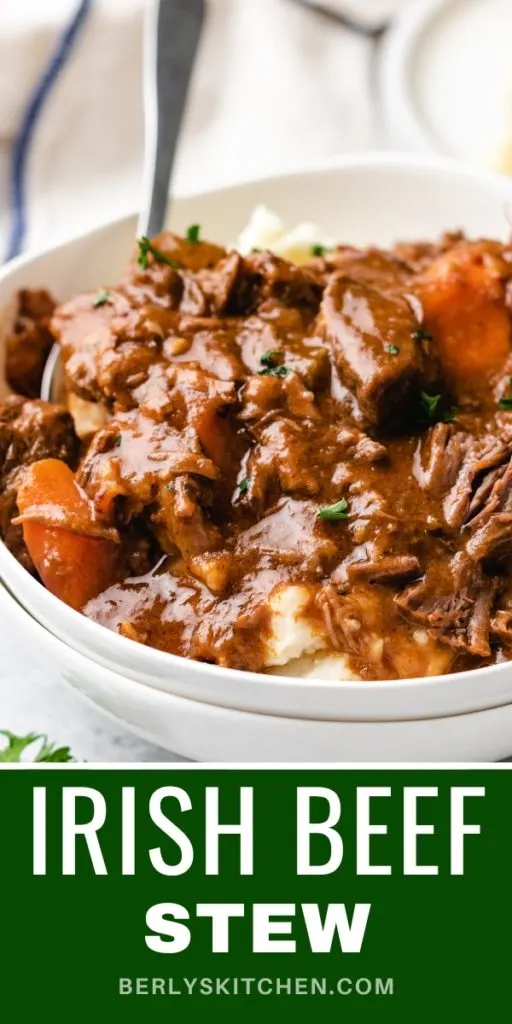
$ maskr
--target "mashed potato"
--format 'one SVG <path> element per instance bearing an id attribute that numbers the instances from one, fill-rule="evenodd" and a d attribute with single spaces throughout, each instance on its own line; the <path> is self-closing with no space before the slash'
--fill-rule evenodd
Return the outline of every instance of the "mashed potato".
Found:
<path id="1" fill-rule="evenodd" d="M 315 245 L 321 245 L 328 250 L 334 247 L 334 240 L 323 237 L 319 227 L 311 222 L 302 222 L 290 230 L 286 230 L 284 222 L 272 211 L 263 205 L 259 205 L 254 210 L 248 223 L 239 236 L 235 247 L 243 254 L 247 254 L 256 249 L 269 249 L 277 255 L 286 258 L 299 265 L 311 259 L 312 249 Z"/>

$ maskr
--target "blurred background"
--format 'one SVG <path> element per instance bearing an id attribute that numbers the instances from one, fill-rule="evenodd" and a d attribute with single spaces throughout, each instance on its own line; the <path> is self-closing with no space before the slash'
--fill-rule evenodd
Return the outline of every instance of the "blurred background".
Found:
<path id="1" fill-rule="evenodd" d="M 297 166 L 345 151 L 375 148 L 394 148 L 459 157 L 487 167 L 512 172 L 512 0 L 289 0 L 207 0 L 207 15 L 187 105 L 173 185 L 175 193 L 184 194 Z M 143 0 L 0 0 L 0 244 L 5 257 L 30 248 L 45 247 L 138 207 L 143 135 L 141 82 Z M 6 620 L 0 624 L 3 657 L 0 664 L 0 729 L 48 731 L 56 741 L 70 743 L 77 757 L 98 761 L 170 759 L 167 755 L 130 736 L 85 705 L 44 670 L 37 652 L 25 650 Z"/>
<path id="2" fill-rule="evenodd" d="M 191 87 L 174 181 L 175 191 L 184 193 L 282 169 L 347 150 L 389 147 L 438 151 L 495 166 L 506 166 L 509 129 L 512 135 L 512 73 L 509 56 L 512 42 L 512 5 L 510 0 L 322 0 L 207 0 L 207 17 Z M 0 239 L 8 243 L 15 205 L 24 202 L 25 223 L 23 247 L 43 246 L 137 206 L 142 154 L 141 47 L 143 0 L 2 0 L 0 7 Z"/>

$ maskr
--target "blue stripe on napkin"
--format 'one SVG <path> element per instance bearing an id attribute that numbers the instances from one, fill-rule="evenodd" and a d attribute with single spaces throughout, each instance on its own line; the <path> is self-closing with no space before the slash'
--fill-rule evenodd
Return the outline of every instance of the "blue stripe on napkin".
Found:
<path id="1" fill-rule="evenodd" d="M 9 240 L 4 262 L 16 257 L 22 250 L 26 232 L 27 220 L 26 175 L 31 144 L 38 120 L 51 90 L 66 62 L 91 9 L 93 0 L 80 0 L 73 16 L 59 38 L 52 57 L 39 79 L 27 103 L 13 147 L 11 165 L 10 188 L 11 223 Z"/>

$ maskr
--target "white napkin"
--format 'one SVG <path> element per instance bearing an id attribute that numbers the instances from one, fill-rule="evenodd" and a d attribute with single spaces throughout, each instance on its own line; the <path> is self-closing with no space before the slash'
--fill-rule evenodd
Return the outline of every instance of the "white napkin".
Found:
<path id="1" fill-rule="evenodd" d="M 83 17 L 60 72 L 55 76 L 24 148 L 24 248 L 45 246 L 138 206 L 143 137 L 141 93 L 141 41 L 144 0 L 4 0 L 0 5 L 0 244 L 5 245 L 13 220 L 12 156 L 14 143 L 57 48 L 81 6 Z M 183 193 L 275 170 L 339 151 L 373 146 L 377 140 L 370 89 L 371 42 L 288 0 L 209 0 L 207 20 L 191 87 L 174 182 L 175 191 Z M 398 0 L 327 0 L 325 6 L 336 7 L 373 24 L 396 9 Z"/>

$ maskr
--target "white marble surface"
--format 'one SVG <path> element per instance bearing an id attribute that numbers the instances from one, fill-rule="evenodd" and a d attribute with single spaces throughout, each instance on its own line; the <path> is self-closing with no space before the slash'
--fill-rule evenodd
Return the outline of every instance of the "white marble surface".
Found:
<path id="1" fill-rule="evenodd" d="M 7 729 L 22 736 L 30 732 L 46 733 L 50 739 L 59 745 L 69 745 L 76 759 L 91 762 L 146 762 L 183 760 L 134 736 L 108 718 L 61 679 L 57 671 L 53 672 L 45 660 L 44 665 L 37 649 L 28 647 L 11 619 L 6 602 L 0 600 L 0 730 Z"/>

